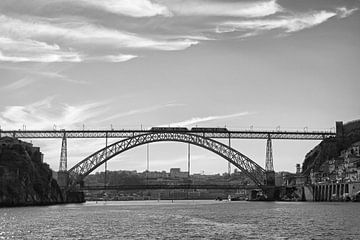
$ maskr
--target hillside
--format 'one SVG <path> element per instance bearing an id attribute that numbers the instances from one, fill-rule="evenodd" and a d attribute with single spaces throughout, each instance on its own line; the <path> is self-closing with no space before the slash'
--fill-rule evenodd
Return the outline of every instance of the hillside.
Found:
<path id="1" fill-rule="evenodd" d="M 35 205 L 62 203 L 63 199 L 60 189 L 56 181 L 52 177 L 52 172 L 48 165 L 42 161 L 43 156 L 39 148 L 31 146 L 32 144 L 11 138 L 0 138 L 0 206 L 12 206 Z"/>
<path id="2" fill-rule="evenodd" d="M 312 168 L 314 172 L 317 172 L 322 164 L 326 161 L 333 158 L 338 157 L 342 151 L 350 147 L 354 143 L 360 141 L 360 120 L 356 120 L 343 125 L 342 122 L 337 123 L 337 127 L 336 132 L 337 132 L 337 136 L 333 138 L 329 138 L 324 140 L 307 154 L 305 157 L 302 168 L 303 175 L 309 175 Z"/>

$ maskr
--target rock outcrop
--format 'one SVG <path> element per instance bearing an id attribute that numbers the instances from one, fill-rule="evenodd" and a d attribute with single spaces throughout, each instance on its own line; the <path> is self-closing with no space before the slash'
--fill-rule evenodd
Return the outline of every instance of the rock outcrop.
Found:
<path id="1" fill-rule="evenodd" d="M 4 138 L 0 138 L 0 206 L 15 206 L 38 205 L 42 205 L 64 203 L 63 195 L 56 181 L 52 177 L 52 172 L 48 164 L 43 163 L 43 156 L 38 147 L 33 147 L 32 144 L 11 138 L 6 137 Z"/>

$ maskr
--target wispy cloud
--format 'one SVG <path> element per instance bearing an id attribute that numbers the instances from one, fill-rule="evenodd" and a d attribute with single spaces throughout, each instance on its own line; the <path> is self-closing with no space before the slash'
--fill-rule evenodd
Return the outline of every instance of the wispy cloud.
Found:
<path id="1" fill-rule="evenodd" d="M 340 7 L 336 9 L 337 11 L 337 15 L 341 18 L 345 18 L 351 15 L 356 11 L 358 10 L 358 8 L 348 9 L 345 7 Z"/>
<path id="2" fill-rule="evenodd" d="M 190 126 L 195 124 L 205 122 L 217 120 L 227 119 L 240 117 L 245 116 L 250 114 L 252 113 L 246 112 L 239 112 L 241 113 L 237 113 L 226 115 L 222 115 L 203 117 L 197 117 L 186 120 L 179 122 L 172 123 L 162 126 L 166 126 L 183 127 Z"/>
<path id="3" fill-rule="evenodd" d="M 158 105 L 142 108 L 132 110 L 121 113 L 116 114 L 110 117 L 102 119 L 101 121 L 108 121 L 116 119 L 123 117 L 131 116 L 133 115 L 147 113 L 157 111 L 162 109 L 167 108 L 175 107 L 184 106 L 183 104 L 171 103 L 167 103 L 169 104 Z"/>
<path id="4" fill-rule="evenodd" d="M 262 17 L 274 14 L 283 10 L 283 9 L 275 0 L 265 1 L 250 1 L 246 2 L 232 1 L 221 1 L 195 0 L 185 1 L 174 0 L 170 1 L 166 1 L 170 10 L 176 15 L 193 16 L 222 16 L 254 18 L 255 17 Z"/>
<path id="5" fill-rule="evenodd" d="M 82 60 L 80 55 L 76 52 L 66 51 L 61 50 L 58 45 L 50 45 L 44 42 L 37 41 L 29 39 L 14 39 L 7 37 L 0 37 L 0 61 L 17 62 L 48 62 L 46 63 L 55 62 L 79 62 Z"/>
<path id="6" fill-rule="evenodd" d="M 97 26 L 83 21 L 71 22 L 64 19 L 58 19 L 58 22 L 54 21 L 48 22 L 40 19 L 32 18 L 31 21 L 13 18 L 2 15 L 0 18 L 0 33 L 12 33 L 10 34 L 20 36 L 23 38 L 38 38 L 51 39 L 53 40 L 57 38 L 76 41 L 72 44 L 98 44 L 109 45 L 120 48 L 145 48 L 161 50 L 182 50 L 198 43 L 197 41 L 187 39 L 170 41 L 162 40 L 155 40 L 139 36 L 135 34 L 123 31 Z"/>
<path id="7" fill-rule="evenodd" d="M 17 81 L 11 83 L 1 88 L 4 90 L 14 90 L 22 88 L 27 86 L 34 82 L 35 80 L 31 78 L 30 78 L 27 77 L 23 78 Z"/>
<path id="8" fill-rule="evenodd" d="M 216 31 L 218 33 L 237 32 L 235 31 L 244 32 L 244 36 L 251 36 L 256 35 L 260 32 L 274 30 L 278 29 L 283 30 L 287 33 L 296 32 L 305 29 L 314 27 L 320 24 L 325 22 L 334 16 L 338 16 L 342 18 L 349 16 L 357 9 L 347 10 L 346 8 L 342 8 L 335 12 L 325 11 L 318 11 L 301 14 L 297 14 L 281 16 L 269 19 L 257 19 L 251 20 L 231 21 L 227 21 L 222 23 L 217 26 Z"/>
<path id="9" fill-rule="evenodd" d="M 15 129 L 22 128 L 23 125 L 26 125 L 27 129 L 52 129 L 55 124 L 59 128 L 73 128 L 87 121 L 91 121 L 105 111 L 104 108 L 105 103 L 101 102 L 76 105 L 60 104 L 55 105 L 53 102 L 54 97 L 49 97 L 44 99 L 27 105 L 19 106 L 7 106 L 0 114 L 0 124 L 3 129 Z"/>
<path id="10" fill-rule="evenodd" d="M 15 54 L 11 53 L 7 55 L 3 54 L 0 50 L 0 61 L 13 62 L 42 62 L 46 63 L 63 62 L 80 62 L 82 61 L 80 56 L 75 53 L 65 53 L 59 54 L 61 53 L 49 54 L 40 54 L 34 55 L 34 53 L 29 53 L 19 52 Z"/>
<path id="11" fill-rule="evenodd" d="M 150 17 L 158 15 L 165 16 L 171 16 L 171 13 L 167 7 L 163 5 L 156 3 L 152 2 L 149 0 L 100 0 L 102 1 L 94 0 L 80 0 L 76 1 L 68 1 L 76 4 L 81 4 L 87 6 L 89 6 L 101 9 L 105 11 L 117 14 L 130 16 L 133 17 Z"/>
<path id="12" fill-rule="evenodd" d="M 135 49 L 149 49 L 169 51 L 183 50 L 191 46 L 199 43 L 199 41 L 192 39 L 155 39 L 124 31 L 108 28 L 90 23 L 84 20 L 78 19 L 71 21 L 64 18 L 53 19 L 34 17 L 28 17 L 16 18 L 3 15 L 0 15 L 0 61 L 15 62 L 78 62 L 97 59 L 98 61 L 121 62 L 129 60 L 135 57 L 135 55 L 128 54 L 113 56 L 115 55 L 104 56 L 96 54 L 91 50 L 90 46 L 96 46 L 100 49 L 102 48 L 113 51 L 120 48 Z M 55 42 L 58 44 L 48 44 L 48 42 Z"/>
<path id="13" fill-rule="evenodd" d="M 115 63 L 128 61 L 132 59 L 137 58 L 137 56 L 136 55 L 124 54 L 121 54 L 117 55 L 110 55 L 95 57 L 89 59 L 89 60 L 98 61 L 113 62 Z"/>
<path id="14" fill-rule="evenodd" d="M 51 84 L 55 81 L 61 82 L 65 82 L 77 84 L 89 84 L 89 82 L 80 80 L 72 79 L 65 75 L 61 73 L 61 71 L 53 69 L 54 70 L 50 70 L 48 64 L 37 65 L 39 66 L 33 65 L 27 66 L 15 66 L 9 65 L 11 66 L 4 65 L 0 66 L 1 69 L 17 72 L 17 74 L 23 76 L 18 79 L 20 80 L 15 80 L 11 82 L 6 85 L 1 85 L 0 91 L 14 90 L 23 88 L 28 86 L 37 82 L 41 82 L 42 81 Z M 42 69 L 47 67 L 47 70 Z"/>
<path id="15" fill-rule="evenodd" d="M 49 78 L 54 79 L 60 80 L 60 81 L 78 84 L 88 84 L 88 82 L 84 81 L 80 81 L 71 79 L 63 75 L 56 73 L 46 72 L 42 73 L 35 74 L 41 77 L 33 77 L 29 76 L 22 78 L 7 85 L 3 86 L 1 90 L 14 90 L 23 88 L 40 81 L 49 81 Z"/>
<path id="16" fill-rule="evenodd" d="M 212 0 L 85 0 L 72 1 L 68 0 L 35 0 L 26 2 L 29 13 L 25 15 L 23 9 L 15 10 L 10 3 L 0 3 L 0 62 L 16 63 L 21 62 L 34 62 L 45 63 L 98 61 L 105 62 L 124 62 L 143 54 L 147 50 L 174 51 L 184 50 L 203 41 L 218 39 L 220 41 L 229 37 L 226 33 L 239 32 L 241 37 L 249 37 L 273 30 L 277 30 L 287 33 L 291 33 L 316 26 L 323 23 L 336 16 L 340 18 L 346 18 L 359 9 L 355 8 L 338 7 L 333 10 L 321 10 L 300 13 L 283 7 L 277 0 L 234 1 Z M 114 13 L 104 17 L 103 11 Z M 60 11 L 56 9 L 60 4 L 64 6 Z M 74 5 L 81 5 L 80 8 L 73 9 Z"/>
<path id="17" fill-rule="evenodd" d="M 228 21 L 223 23 L 218 26 L 216 30 L 218 33 L 222 33 L 238 31 L 246 31 L 250 30 L 255 31 L 261 31 L 279 29 L 283 29 L 287 32 L 294 32 L 298 31 L 318 25 L 326 21 L 330 18 L 336 16 L 336 13 L 332 12 L 320 11 L 321 12 L 309 13 L 301 15 L 279 17 L 275 19 L 258 19 L 254 20 L 234 21 Z"/>

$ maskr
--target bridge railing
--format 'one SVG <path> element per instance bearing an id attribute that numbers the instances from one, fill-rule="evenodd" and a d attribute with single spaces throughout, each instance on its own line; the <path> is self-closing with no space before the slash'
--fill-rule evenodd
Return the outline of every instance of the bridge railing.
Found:
<path id="1" fill-rule="evenodd" d="M 78 189 L 85 190 L 137 190 L 158 189 L 259 189 L 259 187 L 255 185 L 246 185 L 224 184 L 152 184 L 150 185 L 146 184 L 143 184 L 139 185 L 126 185 L 94 186 L 83 186 Z"/>
<path id="2" fill-rule="evenodd" d="M 0 130 L 0 137 L 27 138 L 62 138 L 66 132 L 66 138 L 127 138 L 136 136 L 151 132 L 150 130 L 79 130 Z M 277 131 L 273 130 L 269 131 L 255 131 L 251 130 L 241 131 L 225 131 L 221 132 L 213 131 L 192 131 L 190 130 L 186 132 L 192 134 L 210 138 L 222 138 L 245 139 L 268 139 L 269 135 L 273 139 L 282 139 L 305 140 L 322 140 L 329 137 L 335 137 L 337 133 L 329 131 L 314 131 L 310 132 L 306 131 Z"/>

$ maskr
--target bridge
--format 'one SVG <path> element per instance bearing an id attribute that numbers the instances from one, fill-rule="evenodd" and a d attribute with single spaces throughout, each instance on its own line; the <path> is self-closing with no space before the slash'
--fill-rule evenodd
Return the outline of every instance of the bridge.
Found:
<path id="1" fill-rule="evenodd" d="M 337 133 L 330 131 L 313 131 L 309 132 L 305 131 L 282 131 L 278 130 L 272 131 L 254 131 L 250 130 L 236 131 L 225 130 L 221 131 L 212 131 L 210 130 L 196 131 L 190 129 L 187 132 L 191 134 L 198 135 L 209 138 L 228 139 L 228 138 L 235 139 L 269 139 L 269 135 L 271 139 L 298 140 L 322 140 L 329 137 L 335 137 Z M 46 138 L 63 138 L 64 134 L 68 138 L 127 138 L 145 134 L 151 132 L 151 129 L 147 130 L 64 130 L 4 130 L 0 130 L 0 137 L 8 137 L 29 139 Z"/>
<path id="2" fill-rule="evenodd" d="M 163 189 L 172 189 L 170 190 L 177 189 L 193 189 L 191 190 L 200 189 L 230 189 L 234 190 L 243 189 L 258 189 L 259 187 L 255 185 L 245 185 L 223 184 L 140 184 L 142 185 L 139 184 L 135 185 L 120 185 L 98 186 L 81 186 L 80 189 L 83 190 L 123 190 L 121 191 L 130 190 L 147 190 L 152 189 L 156 190 Z"/>
<path id="3" fill-rule="evenodd" d="M 62 138 L 62 143 L 59 173 L 59 177 L 58 181 L 61 186 L 69 189 L 83 183 L 85 177 L 101 165 L 117 155 L 133 148 L 146 144 L 165 141 L 180 142 L 196 145 L 215 153 L 223 158 L 233 165 L 243 172 L 260 188 L 265 189 L 274 184 L 274 176 L 271 139 L 298 140 L 323 140 L 323 139 L 336 136 L 336 132 L 326 131 L 314 131 L 310 132 L 306 131 L 254 131 L 250 130 L 238 131 L 231 131 L 225 128 L 177 128 L 155 127 L 147 130 L 64 130 L 28 130 L 8 131 L 0 130 L 0 137 L 8 137 L 29 139 L 50 138 Z M 67 170 L 67 138 L 106 138 L 106 146 L 78 163 L 69 170 Z M 266 164 L 265 169 L 243 154 L 231 147 L 231 139 L 267 139 Z M 108 138 L 119 138 L 120 140 L 108 146 L 107 141 Z M 214 139 L 229 139 L 228 146 Z"/>

